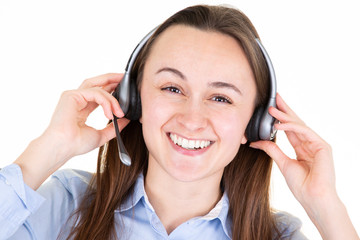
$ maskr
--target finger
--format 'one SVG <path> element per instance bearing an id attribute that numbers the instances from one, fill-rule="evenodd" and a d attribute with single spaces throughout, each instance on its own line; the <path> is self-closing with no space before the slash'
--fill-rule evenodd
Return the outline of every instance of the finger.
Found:
<path id="1" fill-rule="evenodd" d="M 287 131 L 285 133 L 291 145 L 295 148 L 296 146 L 300 146 L 303 141 L 302 139 L 304 138 L 300 137 L 299 136 L 299 135 L 293 132 Z"/>
<path id="2" fill-rule="evenodd" d="M 104 90 L 100 88 L 96 87 L 98 88 L 93 88 L 85 89 L 74 91 L 76 93 L 74 96 L 77 100 L 78 104 L 79 102 L 78 111 L 79 111 L 83 110 L 87 108 L 88 112 L 88 114 L 94 110 L 96 106 L 96 105 L 93 104 L 95 103 L 102 106 L 105 115 L 108 119 L 112 119 L 113 117 L 113 113 L 120 118 L 124 115 L 121 109 L 117 100 L 110 94 Z"/>
<path id="3" fill-rule="evenodd" d="M 282 123 L 288 122 L 292 121 L 292 118 L 287 114 L 274 107 L 270 107 L 269 110 L 269 114 Z"/>
<path id="4" fill-rule="evenodd" d="M 114 83 L 117 84 L 120 82 L 123 76 L 123 74 L 117 73 L 109 73 L 101 75 L 91 78 L 87 79 L 80 85 L 79 89 L 82 89 L 94 87 L 101 87 L 110 84 Z"/>
<path id="5" fill-rule="evenodd" d="M 318 134 L 308 127 L 304 125 L 296 123 L 290 122 L 289 123 L 285 123 L 275 124 L 275 127 L 276 129 L 285 131 L 285 133 L 290 132 L 295 133 L 300 140 L 303 141 L 309 141 L 313 142 L 317 141 L 321 141 L 325 142 Z"/>
<path id="6" fill-rule="evenodd" d="M 108 124 L 104 129 L 100 130 L 102 136 L 99 144 L 101 144 L 98 146 L 101 146 L 112 139 L 116 136 L 115 129 L 113 122 L 112 122 Z M 126 125 L 131 121 L 125 118 L 120 118 L 122 119 L 117 119 L 119 129 L 120 133 L 124 127 L 125 129 Z"/>
<path id="7" fill-rule="evenodd" d="M 120 118 L 124 116 L 124 115 L 120 107 L 119 103 L 112 95 L 105 91 L 100 88 L 93 88 L 89 91 L 94 91 L 94 95 L 90 94 L 88 100 L 92 100 L 96 102 L 98 104 L 102 106 L 105 115 L 108 119 L 112 119 L 114 114 L 118 117 Z M 85 94 L 85 98 L 87 97 Z"/>
<path id="8" fill-rule="evenodd" d="M 277 107 L 279 110 L 287 114 L 293 118 L 300 122 L 303 122 L 297 115 L 286 103 L 280 95 L 278 92 L 276 98 Z"/>
<path id="9" fill-rule="evenodd" d="M 263 150 L 266 153 L 275 161 L 279 168 L 281 172 L 283 172 L 286 161 L 290 161 L 293 159 L 291 159 L 285 154 L 282 151 L 278 146 L 277 144 L 271 141 L 256 141 L 258 142 L 254 142 L 250 143 L 250 147 L 257 149 Z"/>
<path id="10" fill-rule="evenodd" d="M 291 108 L 289 107 L 279 93 L 277 93 L 276 98 L 276 100 L 277 108 L 284 112 L 292 112 Z"/>
<path id="11" fill-rule="evenodd" d="M 106 91 L 110 93 L 114 91 L 114 90 L 118 85 L 120 83 L 114 82 L 116 83 L 111 83 L 103 86 L 102 88 Z"/>
<path id="12" fill-rule="evenodd" d="M 116 87 L 119 84 L 117 83 L 110 83 L 110 84 L 103 86 L 102 89 L 103 89 L 107 92 L 109 93 L 113 92 L 113 91 Z M 89 112 L 91 112 L 98 107 L 98 104 L 94 103 L 89 103 L 87 107 L 87 110 L 88 108 Z M 116 116 L 121 116 L 119 115 L 118 115 Z M 118 114 L 120 114 L 119 112 Z"/>

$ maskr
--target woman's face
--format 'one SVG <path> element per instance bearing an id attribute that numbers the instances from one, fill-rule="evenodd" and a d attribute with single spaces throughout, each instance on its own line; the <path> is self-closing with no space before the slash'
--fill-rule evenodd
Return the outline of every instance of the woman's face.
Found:
<path id="1" fill-rule="evenodd" d="M 238 151 L 240 144 L 247 142 L 244 133 L 253 112 L 256 92 L 255 80 L 249 64 L 242 49 L 234 38 L 220 33 L 200 30 L 189 26 L 175 25 L 164 31 L 155 42 L 145 65 L 141 90 L 143 132 L 145 141 L 149 151 L 149 170 L 156 171 L 160 174 L 164 173 L 179 181 L 194 181 L 210 177 L 216 177 L 221 178 L 225 166 L 230 163 Z"/>

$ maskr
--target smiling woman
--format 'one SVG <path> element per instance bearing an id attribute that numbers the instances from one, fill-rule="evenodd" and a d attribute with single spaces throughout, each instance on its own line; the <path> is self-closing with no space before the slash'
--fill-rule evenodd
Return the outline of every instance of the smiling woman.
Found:
<path id="1" fill-rule="evenodd" d="M 303 123 L 278 94 L 276 98 L 278 108 L 270 107 L 267 111 L 282 123 L 274 126 L 279 130 L 284 130 L 297 154 L 298 159 L 289 159 L 273 141 L 266 140 L 254 142 L 249 142 L 247 131 L 249 123 L 257 109 L 266 106 L 269 95 L 269 69 L 265 58 L 256 40 L 259 36 L 249 19 L 241 12 L 232 8 L 200 5 L 187 8 L 173 15 L 157 28 L 137 57 L 131 74 L 140 93 L 142 112 L 140 119 L 130 121 L 125 118 L 116 98 L 111 94 L 122 79 L 123 74 L 106 74 L 86 80 L 77 90 L 67 91 L 62 95 L 49 126 L 41 136 L 33 141 L 15 163 L 0 170 L 0 238 L 21 239 L 251 239 L 306 239 L 301 232 L 299 220 L 289 214 L 274 211 L 270 208 L 269 189 L 273 157 L 284 175 L 291 190 L 307 212 L 319 231 L 325 239 L 358 239 L 344 206 L 337 196 L 331 150 L 330 146 Z M 88 116 L 98 105 L 102 106 L 105 115 L 111 120 L 114 114 L 127 150 L 131 158 L 131 166 L 123 165 L 119 158 L 113 123 L 99 131 L 85 125 Z M 48 183 L 42 184 L 44 180 L 72 157 L 89 151 L 100 146 L 96 175 L 76 170 L 57 171 Z"/>
<path id="2" fill-rule="evenodd" d="M 153 44 L 151 53 L 145 64 L 141 88 L 141 95 L 143 110 L 142 123 L 145 142 L 149 151 L 149 170 L 158 165 L 171 176 L 180 181 L 197 181 L 215 177 L 219 182 L 221 178 L 223 169 L 234 158 L 241 144 L 247 143 L 244 132 L 254 110 L 256 90 L 255 82 L 252 72 L 245 55 L 236 40 L 226 35 L 181 25 L 176 25 L 169 28 L 159 36 Z M 194 151 L 171 144 L 169 135 L 176 135 L 183 139 L 182 144 L 193 143 L 197 141 L 207 141 L 212 143 L 200 151 Z M 239 94 L 239 89 L 243 89 L 244 94 Z M 214 196 L 215 202 L 220 196 Z M 210 71 L 208 66 L 214 66 Z M 170 86 L 173 91 L 167 91 Z M 154 176 L 160 176 L 159 172 Z M 179 34 L 183 37 L 178 39 Z"/>

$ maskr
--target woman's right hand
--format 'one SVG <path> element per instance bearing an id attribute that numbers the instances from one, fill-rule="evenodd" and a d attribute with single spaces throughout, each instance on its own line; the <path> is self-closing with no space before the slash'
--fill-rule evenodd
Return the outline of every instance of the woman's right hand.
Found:
<path id="1" fill-rule="evenodd" d="M 123 117 L 123 113 L 118 102 L 111 94 L 122 78 L 123 74 L 106 74 L 85 80 L 77 90 L 65 91 L 62 95 L 53 115 L 51 122 L 45 133 L 54 136 L 54 140 L 59 142 L 62 146 L 63 155 L 67 158 L 86 153 L 102 145 L 106 142 L 115 137 L 115 133 L 113 124 L 109 124 L 105 129 L 97 130 L 86 124 L 87 119 L 91 112 L 99 105 L 103 108 L 104 114 L 108 119 L 113 119 L 113 113 L 119 118 Z M 120 123 L 122 127 L 127 121 L 123 118 Z"/>
<path id="2" fill-rule="evenodd" d="M 96 130 L 90 126 L 86 125 L 86 121 L 91 112 L 99 105 L 102 107 L 105 115 L 108 119 L 113 119 L 113 113 L 119 118 L 118 123 L 120 129 L 123 129 L 129 121 L 123 117 L 123 113 L 117 100 L 111 94 L 123 77 L 123 74 L 110 73 L 85 80 L 78 89 L 66 91 L 62 94 L 48 127 L 40 137 L 31 142 L 29 146 L 19 158 L 14 162 L 22 168 L 24 182 L 34 189 L 37 189 L 43 181 L 71 158 L 77 155 L 83 154 L 103 145 L 105 143 L 115 137 L 115 131 L 112 123 L 100 130 Z"/>

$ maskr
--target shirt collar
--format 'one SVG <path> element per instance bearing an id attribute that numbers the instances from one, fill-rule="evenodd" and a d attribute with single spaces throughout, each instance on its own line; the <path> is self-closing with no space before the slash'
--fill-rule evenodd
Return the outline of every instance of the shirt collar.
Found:
<path id="1" fill-rule="evenodd" d="M 206 221 L 210 221 L 215 219 L 219 219 L 222 225 L 222 227 L 227 236 L 231 239 L 232 233 L 231 229 L 232 223 L 230 216 L 228 215 L 229 207 L 229 201 L 228 196 L 225 191 L 223 195 L 220 200 L 210 212 L 204 216 L 198 218 Z M 142 198 L 145 203 L 145 207 L 154 212 L 155 211 L 148 199 L 148 197 L 145 191 L 144 184 L 144 177 L 142 172 L 137 179 L 134 187 L 133 194 L 128 197 L 120 207 L 117 211 L 122 212 L 126 211 L 135 207 Z"/>
<path id="2" fill-rule="evenodd" d="M 147 198 L 144 187 L 144 177 L 142 173 L 141 173 L 137 179 L 134 186 L 133 194 L 132 194 L 121 204 L 120 209 L 116 210 L 122 212 L 124 212 L 136 206 L 139 201 L 143 198 L 144 198 L 148 201 L 145 202 L 150 204 L 147 206 L 151 206 L 152 211 L 153 209 L 148 200 L 147 199 Z"/>

